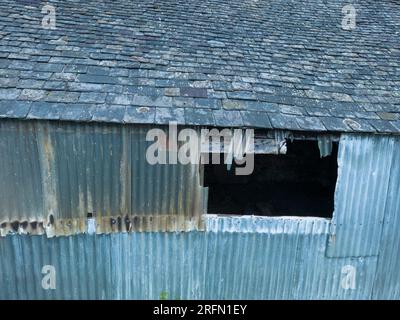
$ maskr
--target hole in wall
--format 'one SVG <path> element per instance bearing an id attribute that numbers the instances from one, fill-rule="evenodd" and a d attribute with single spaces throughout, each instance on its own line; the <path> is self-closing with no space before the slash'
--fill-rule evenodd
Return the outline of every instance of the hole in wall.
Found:
<path id="1" fill-rule="evenodd" d="M 244 215 L 273 216 L 299 216 L 304 217 L 309 216 L 331 218 L 333 213 L 334 205 L 334 193 L 337 177 L 337 161 L 338 143 L 334 142 L 331 154 L 321 158 L 317 141 L 287 140 L 287 153 L 278 155 L 264 154 L 255 154 L 254 170 L 252 174 L 247 176 L 235 176 L 235 163 L 233 163 L 231 169 L 227 170 L 227 165 L 223 163 L 223 154 L 221 154 L 221 164 L 210 164 L 204 165 L 204 186 L 209 187 L 208 202 L 208 213 L 213 214 Z"/>

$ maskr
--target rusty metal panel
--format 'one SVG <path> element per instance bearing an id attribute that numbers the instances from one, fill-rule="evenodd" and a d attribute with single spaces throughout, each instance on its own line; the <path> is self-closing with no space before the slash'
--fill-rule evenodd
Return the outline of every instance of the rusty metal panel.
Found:
<path id="1" fill-rule="evenodd" d="M 27 123 L 8 121 L 0 121 L 0 226 L 6 222 L 12 223 L 16 221 L 27 222 L 43 221 L 43 192 L 42 185 L 41 170 L 39 160 L 39 152 L 37 146 L 37 141 L 33 123 Z M 16 229 L 20 226 L 15 225 Z"/>
<path id="2" fill-rule="evenodd" d="M 346 257 L 377 256 L 379 252 L 380 240 L 384 219 L 387 195 L 389 190 L 389 183 L 391 175 L 391 167 L 396 138 L 387 136 L 357 135 L 342 135 L 339 146 L 338 159 L 338 176 L 335 194 L 335 205 L 330 233 L 327 255 L 331 257 Z"/>
<path id="3" fill-rule="evenodd" d="M 146 133 L 151 127 L 144 125 L 121 125 L 34 121 L 30 122 L 2 121 L 0 128 L 0 148 L 2 153 L 0 189 L 5 200 L 0 203 L 0 213 L 1 231 L 3 235 L 10 231 L 37 234 L 45 233 L 49 236 L 64 235 L 86 232 L 88 218 L 94 217 L 97 233 L 136 231 L 182 231 L 202 229 L 202 218 L 206 196 L 205 189 L 200 185 L 199 166 L 195 164 L 149 164 L 146 158 L 146 149 L 152 142 L 146 141 Z M 33 225 L 26 222 L 38 223 Z"/>

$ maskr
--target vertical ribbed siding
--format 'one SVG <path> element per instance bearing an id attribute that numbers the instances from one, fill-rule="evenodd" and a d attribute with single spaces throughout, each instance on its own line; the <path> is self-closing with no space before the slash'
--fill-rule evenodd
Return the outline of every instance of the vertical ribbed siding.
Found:
<path id="1" fill-rule="evenodd" d="M 376 278 L 374 285 L 374 298 L 379 299 L 399 299 L 400 293 L 400 234 L 399 230 L 400 226 L 400 140 L 395 141 L 393 160 L 391 168 L 391 173 L 386 205 L 384 225 L 380 245 L 380 251 L 378 261 L 378 268 Z"/>
<path id="2" fill-rule="evenodd" d="M 114 234 L 97 236 L 83 235 L 48 239 L 43 236 L 12 236 L 0 239 L 0 298 L 118 299 L 157 299 L 163 296 L 173 299 L 284 299 L 337 299 L 400 298 L 400 238 L 397 228 L 400 224 L 400 141 L 393 137 L 345 135 L 341 139 L 338 159 L 339 169 L 333 220 L 309 218 L 226 217 L 211 215 L 206 220 L 206 232 L 170 233 L 160 232 L 148 233 Z M 115 126 L 97 128 L 104 136 L 100 138 L 90 125 L 79 130 L 79 137 L 73 125 L 58 127 L 42 123 L 36 127 L 21 127 L 14 121 L 12 127 L 0 127 L 4 135 L 1 146 L 2 150 L 12 151 L 12 144 L 21 144 L 20 138 L 27 143 L 26 150 L 32 150 L 36 140 L 51 132 L 52 149 L 42 147 L 61 159 L 62 167 L 55 165 L 57 194 L 74 190 L 83 190 L 83 196 L 76 197 L 62 196 L 58 202 L 71 201 L 70 210 L 90 210 L 89 202 L 100 197 L 108 200 L 101 205 L 112 209 L 114 196 L 120 201 L 119 212 L 138 204 L 133 210 L 142 210 L 143 216 L 152 211 L 152 201 L 158 201 L 161 212 L 192 212 L 196 206 L 187 200 L 180 208 L 179 203 L 186 199 L 201 199 L 203 205 L 206 197 L 199 186 L 197 169 L 192 167 L 164 169 L 160 167 L 148 168 L 137 159 L 145 150 L 139 137 L 145 129 L 128 130 Z M 55 265 L 57 272 L 57 290 L 47 292 L 41 288 L 41 267 L 46 264 Z M 345 290 L 340 284 L 343 277 L 342 268 L 346 265 L 354 266 L 356 271 L 356 289 Z M 101 159 L 116 152 L 118 156 L 110 160 L 108 165 L 95 163 L 94 154 Z M 113 166 L 119 169 L 122 186 L 108 174 Z M 112 185 L 112 198 L 102 195 L 104 181 Z M 13 165 L 6 156 L 0 160 L 3 169 L 9 170 Z M 155 184 L 145 184 L 143 191 L 135 181 L 146 181 L 154 177 Z M 83 158 L 72 161 L 67 157 L 71 151 Z M 10 155 L 16 162 L 20 160 L 20 150 Z M 99 167 L 88 169 L 101 175 L 83 174 L 91 165 Z M 30 162 L 22 162 L 17 164 L 23 172 Z M 11 183 L 17 183 L 4 173 L 2 177 Z M 105 153 L 98 145 L 114 148 Z M 165 180 L 175 185 L 174 195 Z M 150 223 L 142 226 L 154 231 L 155 226 Z M 187 191 L 184 186 L 192 186 L 196 191 Z M 33 190 L 32 186 L 20 185 L 27 190 Z M 67 179 L 62 186 L 58 185 L 60 179 Z M 29 130 L 36 131 L 37 135 L 27 134 Z M 9 134 L 14 131 L 21 135 L 17 137 Z M 52 182 L 46 187 L 51 190 Z M 43 174 L 43 167 L 37 171 Z"/>
<path id="3" fill-rule="evenodd" d="M 340 141 L 338 159 L 338 178 L 335 193 L 335 205 L 327 254 L 332 257 L 343 257 L 374 256 L 378 255 L 381 233 L 383 225 L 386 201 L 391 173 L 391 169 L 395 138 L 384 136 L 373 136 L 343 135 Z"/>
<path id="4" fill-rule="evenodd" d="M 150 165 L 146 159 L 146 151 L 151 142 L 146 142 L 146 133 L 152 127 L 140 126 L 115 126 L 105 125 L 99 126 L 79 124 L 79 128 L 72 124 L 64 125 L 60 128 L 51 131 L 51 141 L 53 141 L 55 153 L 59 158 L 55 160 L 58 203 L 63 212 L 60 218 L 79 217 L 85 217 L 89 212 L 102 219 L 100 232 L 108 232 L 115 229 L 110 226 L 110 221 L 107 217 L 117 219 L 116 223 L 120 223 L 118 218 L 122 219 L 122 230 L 126 231 L 125 222 L 126 216 L 130 219 L 134 230 L 162 231 L 181 230 L 190 230 L 199 226 L 200 215 L 204 213 L 202 205 L 203 190 L 200 184 L 198 165 L 164 164 Z"/>
<path id="5" fill-rule="evenodd" d="M 329 226 L 329 220 L 306 218 L 267 218 L 263 220 L 263 227 L 255 233 L 256 224 L 252 217 L 214 217 L 208 222 L 214 226 L 210 232 L 165 233 L 156 232 L 128 233 L 117 233 L 105 235 L 79 235 L 66 237 L 48 238 L 44 236 L 28 236 L 14 235 L 0 239 L 0 271 L 1 299 L 51 298 L 68 299 L 159 299 L 163 297 L 170 299 L 341 299 L 366 299 L 371 297 L 377 258 L 329 258 L 324 255 Z M 57 289 L 45 291 L 41 287 L 41 267 L 46 264 L 54 265 L 57 272 Z M 357 269 L 356 290 L 346 290 L 341 287 L 342 267 L 349 264 Z M 240 231 L 243 224 L 248 226 L 245 232 Z M 388 270 L 393 273 L 398 270 Z"/>
<path id="6" fill-rule="evenodd" d="M 300 246 L 297 274 L 298 278 L 298 285 L 295 297 L 297 299 L 369 299 L 371 298 L 374 279 L 376 271 L 377 257 L 331 258 L 325 256 L 326 237 L 316 237 L 302 236 L 303 243 Z M 351 266 L 355 271 L 355 289 L 344 289 L 342 286 L 342 279 L 347 275 L 342 273 L 342 268 L 346 266 Z"/>
<path id="7" fill-rule="evenodd" d="M 151 142 L 146 141 L 146 135 L 151 126 L 143 126 L 99 124 L 84 124 L 35 121 L 35 122 L 2 121 L 0 125 L 0 192 L 0 222 L 13 222 L 36 221 L 44 224 L 48 236 L 55 235 L 67 235 L 86 231 L 86 218 L 91 215 L 96 218 L 98 233 L 121 231 L 177 231 L 202 229 L 201 216 L 204 212 L 205 189 L 200 185 L 199 164 L 162 164 L 150 165 L 146 159 L 146 151 Z M 49 227 L 50 215 L 54 217 L 54 224 Z M 29 229 L 31 233 L 37 233 L 39 228 L 35 230 Z"/>
<path id="8" fill-rule="evenodd" d="M 265 228 L 270 232 L 240 232 L 241 228 L 233 228 L 236 222 L 231 222 L 229 218 L 216 219 L 213 223 L 219 225 L 216 232 L 207 233 L 207 265 L 208 275 L 205 291 L 210 299 L 288 299 L 293 298 L 294 282 L 294 276 L 296 264 L 296 253 L 300 235 L 299 228 L 305 220 L 265 219 Z M 231 218 L 237 221 L 239 219 Z"/>
<path id="9" fill-rule="evenodd" d="M 37 146 L 36 132 L 32 123 L 11 122 L 0 121 L 0 224 L 4 222 L 23 221 L 40 221 L 43 217 L 43 195 L 41 174 L 41 170 L 39 162 L 39 152 Z"/>

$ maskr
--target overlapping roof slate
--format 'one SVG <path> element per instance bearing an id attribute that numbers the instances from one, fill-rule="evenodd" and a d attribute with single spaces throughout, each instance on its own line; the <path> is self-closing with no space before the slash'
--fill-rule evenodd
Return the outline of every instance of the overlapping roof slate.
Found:
<path id="1" fill-rule="evenodd" d="M 55 0 L 47 3 L 36 0 L 1 0 L 0 5 L 0 118 L 38 119 L 163 124 L 173 121 L 186 125 L 237 126 L 314 131 L 400 133 L 400 2 L 396 0 L 373 1 L 369 0 L 350 1 L 356 10 L 356 26 L 354 30 L 342 30 L 343 7 L 350 2 L 338 0 L 206 0 L 202 1 L 190 0 L 107 0 L 67 1 Z M 56 16 L 56 29 L 45 29 L 42 25 L 44 4 L 54 5 Z"/>

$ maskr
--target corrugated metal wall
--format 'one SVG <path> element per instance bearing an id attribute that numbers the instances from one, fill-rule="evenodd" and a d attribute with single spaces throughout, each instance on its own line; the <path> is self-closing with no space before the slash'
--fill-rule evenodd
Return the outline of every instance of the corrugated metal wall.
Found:
<path id="1" fill-rule="evenodd" d="M 400 216 L 400 141 L 398 138 L 395 142 L 392 164 L 390 170 L 390 180 L 387 194 L 384 221 L 380 244 L 380 250 L 378 260 L 378 268 L 375 282 L 373 298 L 378 299 L 400 299 Z"/>
<path id="2" fill-rule="evenodd" d="M 339 299 L 400 298 L 400 236 L 397 230 L 400 223 L 400 141 L 398 137 L 358 135 L 342 135 L 340 142 L 338 159 L 339 175 L 335 197 L 335 211 L 332 221 L 318 218 L 276 218 L 208 216 L 206 220 L 206 232 L 140 232 L 93 235 L 83 234 L 66 237 L 57 237 L 12 235 L 0 239 L 0 298 L 75 298 L 133 298 L 142 299 L 153 298 L 186 299 L 190 298 L 221 299 L 310 299 Z M 54 265 L 57 271 L 57 289 L 47 291 L 41 288 L 41 267 L 46 264 Z M 96 183 L 112 183 L 110 177 L 98 177 L 94 184 L 65 181 L 66 185 L 84 186 L 91 191 L 82 194 L 98 197 L 104 196 Z M 53 149 L 81 148 L 74 137 L 51 137 Z M 65 173 L 55 171 L 58 179 L 74 179 L 69 175 L 83 171 L 75 168 L 83 164 L 66 162 Z M 346 275 L 343 271 L 347 265 L 356 270 L 354 288 L 345 288 L 342 281 Z M 15 175 L 24 190 L 35 190 L 39 196 L 44 192 L 33 185 L 23 185 L 23 175 L 19 172 Z M 105 153 L 93 146 L 89 154 L 82 154 L 81 162 L 90 161 L 94 154 Z M 106 139 L 119 151 L 120 138 L 110 135 Z M 0 164 L 9 171 L 13 164 L 5 156 Z M 21 170 L 30 171 L 30 161 L 21 160 Z M 86 211 L 89 201 L 71 198 L 75 204 L 82 203 Z M 32 197 L 32 208 L 42 209 L 46 202 L 33 205 L 37 199 Z M 27 150 L 34 149 L 29 142 L 29 133 L 25 142 Z M 22 143 L 10 137 L 6 145 Z M 94 174 L 100 174 L 109 169 L 93 169 Z M 16 148 L 12 156 L 16 157 L 24 151 Z M 11 209 L 21 204 L 8 200 Z M 10 176 L 3 172 L 1 178 L 12 180 Z M 58 203 L 68 202 L 68 196 L 64 196 Z M 113 208 L 111 198 L 104 207 Z M 63 157 L 63 151 L 56 151 L 57 157 Z M 83 128 L 81 134 L 90 140 L 91 134 L 85 135 Z M 157 199 L 162 206 L 165 199 Z M 148 192 L 157 192 L 149 187 Z M 182 199 L 191 199 L 189 194 Z M 69 136 L 63 129 L 61 134 Z"/>
<path id="3" fill-rule="evenodd" d="M 7 221 L 40 221 L 43 214 L 43 193 L 41 177 L 41 170 L 39 162 L 39 152 L 36 140 L 33 122 L 18 122 L 0 121 L 0 204 L 0 223 Z"/>
<path id="4" fill-rule="evenodd" d="M 163 297 L 171 299 L 272 299 L 319 298 L 323 299 L 354 298 L 367 298 L 371 297 L 376 259 L 326 258 L 324 251 L 326 244 L 329 221 L 322 219 L 265 219 L 262 232 L 243 232 L 231 227 L 236 224 L 231 218 L 213 218 L 213 231 L 206 232 L 109 234 L 96 236 L 82 235 L 49 239 L 43 236 L 11 236 L 0 239 L 0 255 L 5 258 L 0 264 L 0 282 L 2 286 L 0 298 L 5 299 L 11 298 L 24 299 L 33 298 L 88 299 L 159 299 Z M 342 267 L 350 263 L 358 268 L 357 286 L 355 290 L 346 290 L 341 287 Z M 42 276 L 41 267 L 48 264 L 56 267 L 56 290 L 44 290 L 41 286 Z"/>
<path id="5" fill-rule="evenodd" d="M 85 232 L 88 214 L 96 218 L 98 234 L 114 231 L 162 231 L 201 230 L 203 226 L 201 219 L 206 201 L 206 192 L 200 185 L 199 165 L 176 165 L 162 164 L 150 165 L 146 159 L 146 149 L 152 142 L 146 142 L 146 134 L 151 126 L 129 126 L 98 124 L 81 124 L 73 123 L 0 121 L 0 201 L 0 226 L 3 230 L 3 234 L 12 229 L 18 229 L 22 232 L 43 233 L 43 226 L 48 236 L 63 235 Z M 19 225 L 12 226 L 12 222 L 19 222 Z M 31 222 L 38 223 L 32 226 Z"/>
<path id="6" fill-rule="evenodd" d="M 400 163 L 392 164 L 394 153 L 400 151 L 395 149 L 395 138 L 387 136 L 371 136 L 343 135 L 340 141 L 338 156 L 338 178 L 335 193 L 335 207 L 331 227 L 331 235 L 329 239 L 328 255 L 333 257 L 366 256 L 377 256 L 379 252 L 380 239 L 382 230 L 389 191 L 389 181 L 394 179 L 395 167 L 400 165 Z"/>

